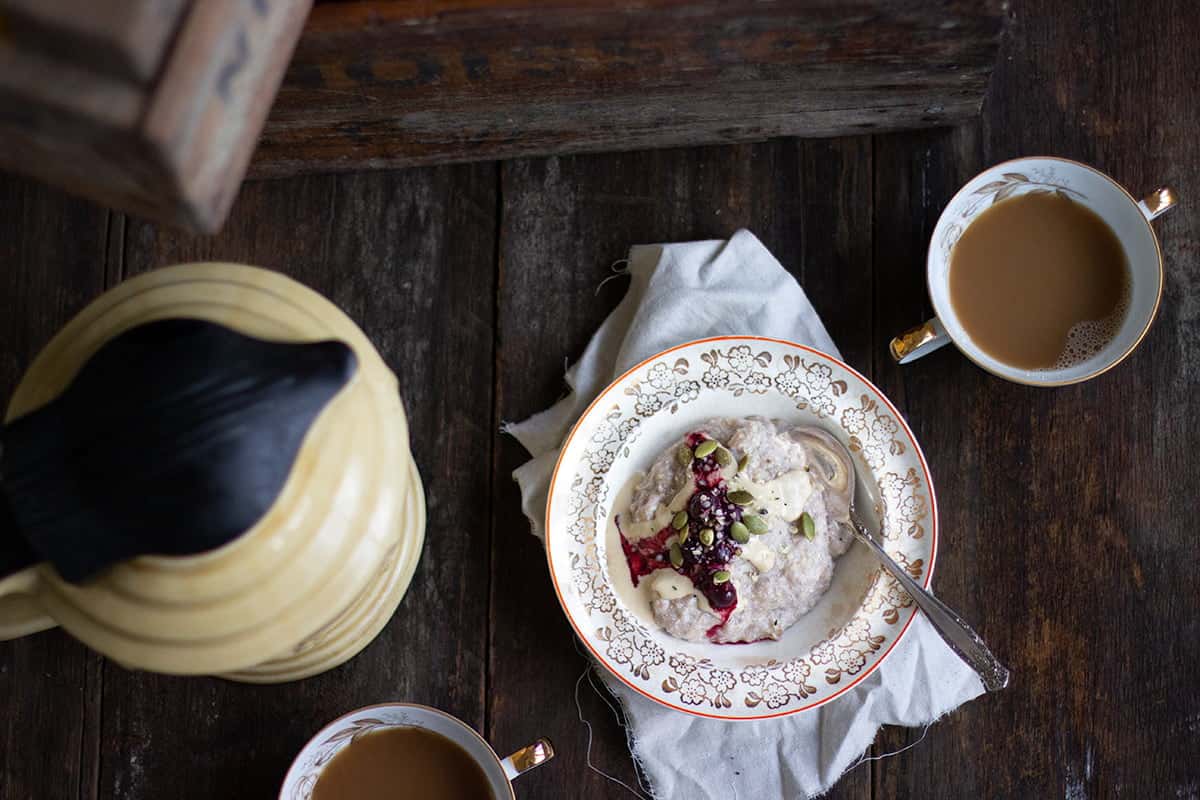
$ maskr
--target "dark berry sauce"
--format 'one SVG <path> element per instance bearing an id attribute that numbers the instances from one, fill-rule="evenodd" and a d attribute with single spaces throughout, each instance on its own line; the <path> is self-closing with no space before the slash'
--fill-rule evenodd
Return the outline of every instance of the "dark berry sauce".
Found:
<path id="1" fill-rule="evenodd" d="M 727 621 L 737 605 L 737 592 L 731 580 L 717 584 L 713 579 L 715 573 L 728 570 L 733 557 L 740 552 L 740 547 L 730 536 L 729 527 L 742 518 L 742 508 L 727 499 L 728 488 L 715 453 L 691 462 L 694 490 L 687 504 L 688 520 L 686 542 L 681 543 L 682 565 L 675 570 L 688 577 L 709 602 L 714 611 L 722 620 L 705 633 L 711 640 Z M 633 584 L 637 586 L 641 578 L 661 568 L 674 568 L 670 562 L 667 542 L 673 535 L 685 533 L 668 525 L 655 534 L 633 543 L 628 541 L 621 530 L 618 516 L 617 526 Z M 694 431 L 684 439 L 688 447 L 694 449 L 710 437 Z M 712 544 L 705 545 L 700 534 L 705 528 L 713 532 Z"/>
<path id="2" fill-rule="evenodd" d="M 668 525 L 653 536 L 649 536 L 632 543 L 628 541 L 620 527 L 620 516 L 616 521 L 623 551 L 628 564 L 633 585 L 637 586 L 641 578 L 665 567 L 671 567 L 665 542 L 675 531 Z"/>

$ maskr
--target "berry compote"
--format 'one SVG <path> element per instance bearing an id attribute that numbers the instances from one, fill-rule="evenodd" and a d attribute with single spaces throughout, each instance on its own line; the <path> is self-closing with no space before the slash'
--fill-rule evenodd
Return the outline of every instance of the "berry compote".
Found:
<path id="1" fill-rule="evenodd" d="M 734 556 L 740 552 L 740 546 L 730 537 L 730 525 L 742 519 L 742 508 L 728 499 L 728 487 L 721 470 L 721 465 L 715 450 L 702 458 L 692 458 L 690 465 L 694 489 L 686 507 L 688 519 L 686 526 L 678 530 L 669 524 L 653 535 L 631 543 L 620 533 L 621 545 L 629 566 L 632 582 L 636 587 L 641 578 L 659 569 L 672 568 L 689 578 L 721 618 L 721 622 L 709 629 L 706 634 L 710 640 L 727 620 L 737 605 L 737 591 L 729 575 L 729 566 Z M 679 538 L 682 563 L 677 567 L 671 563 L 668 541 L 677 534 Z M 691 432 L 684 441 L 692 452 L 711 437 L 699 432 Z M 725 578 L 719 582 L 715 577 Z"/>

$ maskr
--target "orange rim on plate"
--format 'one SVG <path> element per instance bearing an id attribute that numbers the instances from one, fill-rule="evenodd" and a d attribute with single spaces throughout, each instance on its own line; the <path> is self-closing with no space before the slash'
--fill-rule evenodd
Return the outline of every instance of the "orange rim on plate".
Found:
<path id="1" fill-rule="evenodd" d="M 887 397 L 866 377 L 839 359 L 814 348 L 787 340 L 762 336 L 732 335 L 713 337 L 690 341 L 660 352 L 640 362 L 612 381 L 585 409 L 564 441 L 550 481 L 544 522 L 547 562 L 556 596 L 575 633 L 596 660 L 625 685 L 650 700 L 678 711 L 692 715 L 728 721 L 758 720 L 786 716 L 819 707 L 846 693 L 875 671 L 895 648 L 909 628 L 918 611 L 915 602 L 908 610 L 909 616 L 889 646 L 848 685 L 817 701 L 795 708 L 761 715 L 725 716 L 676 705 L 639 687 L 605 659 L 592 644 L 578 621 L 573 617 L 560 587 L 551 554 L 552 542 L 550 516 L 555 488 L 565 456 L 576 433 L 598 403 L 633 373 L 672 353 L 685 348 L 717 342 L 742 341 L 768 342 L 798 349 L 834 363 L 860 380 L 893 414 L 912 447 L 922 468 L 925 484 L 928 489 L 932 517 L 930 554 L 923 585 L 928 590 L 935 569 L 938 545 L 939 519 L 935 491 L 925 456 L 905 419 Z"/>

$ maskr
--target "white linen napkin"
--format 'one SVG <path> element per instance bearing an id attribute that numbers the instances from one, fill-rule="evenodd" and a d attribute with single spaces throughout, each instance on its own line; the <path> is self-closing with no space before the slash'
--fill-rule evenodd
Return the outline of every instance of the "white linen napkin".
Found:
<path id="1" fill-rule="evenodd" d="M 812 711 L 776 719 L 728 723 L 681 713 L 645 699 L 602 670 L 604 680 L 626 711 L 633 756 L 641 767 L 656 798 L 806 798 L 825 792 L 871 744 L 881 724 L 923 726 L 984 692 L 979 678 L 947 647 L 920 612 L 905 636 L 879 668 L 841 697 Z M 632 247 L 629 257 L 631 284 L 625 298 L 597 330 L 580 360 L 566 371 L 571 393 L 551 408 L 506 429 L 535 457 L 514 472 L 534 534 L 541 538 L 548 486 L 563 438 L 589 403 L 616 377 L 653 354 L 688 341 L 718 335 L 750 334 L 789 339 L 841 357 L 802 289 L 752 233 L 741 229 L 729 240 Z M 696 760 L 697 751 L 714 755 Z"/>

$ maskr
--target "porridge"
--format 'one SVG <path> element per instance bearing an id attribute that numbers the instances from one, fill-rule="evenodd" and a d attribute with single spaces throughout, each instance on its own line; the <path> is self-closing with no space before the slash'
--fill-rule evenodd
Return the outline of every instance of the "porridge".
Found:
<path id="1" fill-rule="evenodd" d="M 738 643 L 775 639 L 815 605 L 831 584 L 835 559 L 847 551 L 853 536 L 840 523 L 848 519 L 853 468 L 828 432 L 816 427 L 799 426 L 757 417 L 713 419 L 703 423 L 662 453 L 635 483 L 626 506 L 618 506 L 615 522 L 633 586 L 647 580 L 653 618 L 669 633 L 684 640 Z"/>

